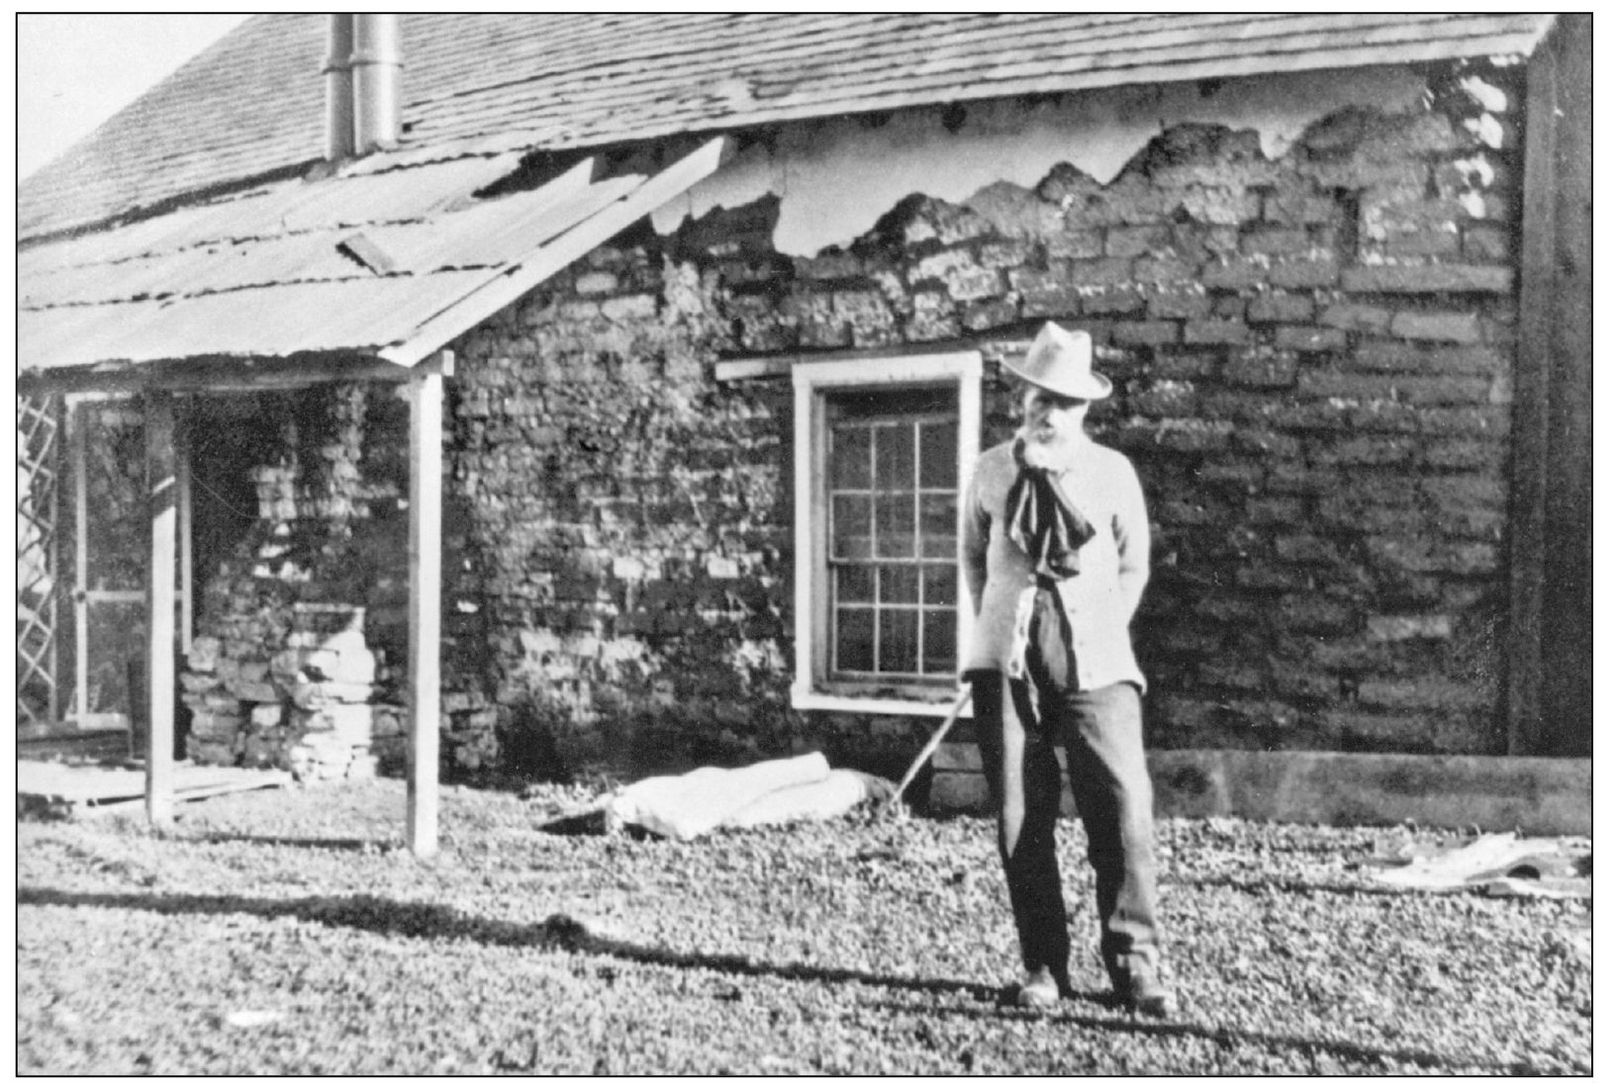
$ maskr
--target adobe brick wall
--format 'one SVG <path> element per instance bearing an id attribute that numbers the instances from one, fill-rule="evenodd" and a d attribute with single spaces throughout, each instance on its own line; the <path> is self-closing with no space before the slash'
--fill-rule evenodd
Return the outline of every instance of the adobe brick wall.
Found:
<path id="1" fill-rule="evenodd" d="M 579 768 L 594 761 L 648 767 L 787 750 L 795 729 L 786 694 L 791 605 L 790 399 L 781 388 L 750 395 L 713 387 L 711 360 L 731 339 L 719 300 L 719 275 L 638 248 L 597 254 L 457 344 L 458 370 L 451 388 L 450 489 L 467 510 L 466 545 L 471 564 L 458 586 L 468 624 L 455 633 L 466 662 L 487 651 L 487 678 L 509 759 L 533 772 Z"/>
<path id="2" fill-rule="evenodd" d="M 598 761 L 645 767 L 783 753 L 812 744 L 882 770 L 902 766 L 935 722 L 793 713 L 788 706 L 793 601 L 790 391 L 780 381 L 715 386 L 716 358 L 973 341 L 995 354 L 1051 318 L 1093 333 L 1118 394 L 1093 412 L 1096 437 L 1129 453 L 1141 471 L 1154 523 L 1154 571 L 1136 631 L 1149 691 L 1149 743 L 1159 746 L 1489 753 L 1503 750 L 1497 710 L 1506 606 L 1503 542 L 1515 310 L 1516 102 L 1487 120 L 1446 75 L 1434 76 L 1434 108 L 1398 117 L 1352 108 L 1318 122 L 1280 160 L 1265 159 L 1254 134 L 1201 124 L 1166 131 L 1106 185 L 1060 162 L 1033 190 L 1002 182 L 960 204 L 910 197 L 850 246 L 795 259 L 770 248 L 775 199 L 708 215 L 668 238 L 646 232 L 604 248 L 461 340 L 450 400 L 450 493 L 463 508 L 466 562 L 449 575 L 457 601 L 448 617 L 465 688 L 490 703 L 459 745 L 472 751 L 485 725 L 509 762 L 574 769 Z M 990 369 L 984 442 L 1004 439 L 1013 425 L 1009 387 Z"/>
<path id="3" fill-rule="evenodd" d="M 405 659 L 408 591 L 404 533 L 406 407 L 388 388 L 336 383 L 290 394 L 256 396 L 251 427 L 242 427 L 239 407 L 228 410 L 204 397 L 187 406 L 188 423 L 199 445 L 193 456 L 198 487 L 209 488 L 209 445 L 251 443 L 253 465 L 246 472 L 255 517 L 235 545 L 197 572 L 195 638 L 180 671 L 188 757 L 200 763 L 293 767 L 302 775 L 343 779 L 404 767 L 399 664 Z M 365 648 L 336 677 L 305 671 L 311 655 L 346 627 L 360 634 Z"/>

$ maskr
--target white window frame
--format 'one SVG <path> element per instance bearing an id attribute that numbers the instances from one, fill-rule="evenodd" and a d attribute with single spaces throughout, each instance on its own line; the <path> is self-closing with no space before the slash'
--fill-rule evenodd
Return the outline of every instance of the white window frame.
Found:
<path id="1" fill-rule="evenodd" d="M 795 675 L 790 695 L 794 709 L 944 717 L 955 707 L 959 686 L 941 687 L 937 700 L 841 695 L 826 681 L 828 584 L 826 488 L 827 394 L 861 390 L 886 391 L 907 388 L 954 388 L 959 411 L 957 495 L 964 494 L 980 449 L 982 357 L 976 350 L 796 363 L 792 370 L 794 393 L 795 523 Z M 973 616 L 964 572 L 958 568 L 957 609 L 957 659 L 964 662 L 972 635 Z"/>

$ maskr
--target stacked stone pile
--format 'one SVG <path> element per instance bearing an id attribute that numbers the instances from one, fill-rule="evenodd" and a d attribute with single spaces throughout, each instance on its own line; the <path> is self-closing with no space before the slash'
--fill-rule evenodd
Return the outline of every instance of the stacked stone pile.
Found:
<path id="1" fill-rule="evenodd" d="M 279 649 L 266 659 L 263 644 L 231 644 L 213 636 L 195 639 L 183 678 L 186 704 L 193 712 L 187 754 L 198 763 L 287 768 L 301 779 L 365 778 L 375 775 L 380 761 L 400 763 L 404 741 L 403 714 L 397 706 L 372 704 L 387 673 L 363 637 L 364 610 L 355 606 L 300 602 L 290 607 L 290 624 Z"/>
<path id="2" fill-rule="evenodd" d="M 225 688 L 220 670 L 222 642 L 218 637 L 195 638 L 187 658 L 189 668 L 181 674 L 182 701 L 190 711 L 190 726 L 186 741 L 187 757 L 200 764 L 235 765 L 242 752 L 245 718 L 242 702 Z"/>
<path id="3" fill-rule="evenodd" d="M 182 675 L 183 701 L 192 712 L 186 754 L 197 763 L 264 767 L 281 766 L 282 695 L 270 675 L 270 656 L 286 640 L 292 621 L 288 598 L 291 585 L 308 581 L 309 573 L 292 560 L 285 525 L 280 525 L 258 548 L 249 552 L 252 568 L 222 575 L 209 584 L 203 595 L 204 634 L 193 640 Z M 257 477 L 262 512 L 280 500 L 272 493 L 278 486 Z"/>
<path id="4" fill-rule="evenodd" d="M 286 697 L 286 762 L 300 779 L 365 778 L 375 774 L 377 763 L 372 751 L 372 699 L 377 678 L 377 659 L 364 643 L 364 609 L 343 605 L 300 603 L 293 607 L 296 619 L 287 647 L 272 659 L 271 674 Z"/>

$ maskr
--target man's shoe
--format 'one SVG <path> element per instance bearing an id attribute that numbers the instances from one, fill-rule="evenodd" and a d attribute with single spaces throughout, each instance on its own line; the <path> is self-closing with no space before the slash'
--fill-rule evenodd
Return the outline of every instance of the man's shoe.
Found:
<path id="1" fill-rule="evenodd" d="M 1126 1008 L 1146 1017 L 1157 1019 L 1164 1019 L 1176 1016 L 1179 1011 L 1179 1003 L 1175 991 L 1151 975 L 1133 975 L 1120 991 L 1119 997 Z"/>
<path id="2" fill-rule="evenodd" d="M 1024 982 L 1017 992 L 1016 1004 L 1021 1007 L 1033 1008 L 1054 1006 L 1061 999 L 1061 991 L 1058 983 L 1049 968 L 1041 967 L 1028 971 Z"/>

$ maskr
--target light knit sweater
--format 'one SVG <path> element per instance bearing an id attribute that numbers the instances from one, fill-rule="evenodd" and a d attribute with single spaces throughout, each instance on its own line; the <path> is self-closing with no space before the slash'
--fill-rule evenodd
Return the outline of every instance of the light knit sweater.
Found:
<path id="1" fill-rule="evenodd" d="M 1079 574 L 1056 583 L 1073 633 L 1074 674 L 1082 691 L 1124 681 L 1146 688 L 1130 642 L 1129 625 L 1145 588 L 1149 570 L 1149 525 L 1142 490 L 1135 470 L 1124 455 L 1086 438 L 1054 466 L 1060 487 L 1097 532 L 1079 551 Z M 975 614 L 974 637 L 963 671 L 989 668 L 1018 675 L 1037 580 L 1031 558 L 1006 537 L 1006 500 L 1018 473 L 1009 441 L 984 452 L 978 459 L 961 510 L 960 557 Z"/>

